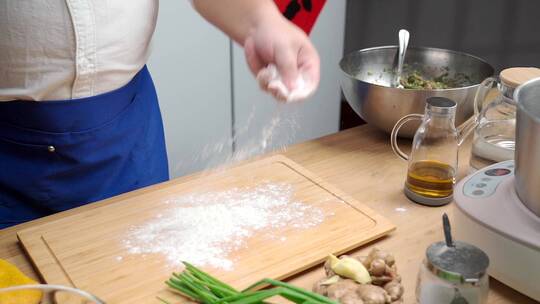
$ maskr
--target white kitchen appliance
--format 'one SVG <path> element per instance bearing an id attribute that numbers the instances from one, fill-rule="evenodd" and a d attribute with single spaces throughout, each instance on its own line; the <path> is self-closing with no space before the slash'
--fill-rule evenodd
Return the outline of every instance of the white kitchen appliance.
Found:
<path id="1" fill-rule="evenodd" d="M 517 106 L 515 140 L 515 160 L 500 162 L 482 169 L 460 181 L 454 190 L 454 195 L 457 207 L 454 219 L 457 238 L 475 245 L 487 253 L 491 262 L 487 272 L 495 278 L 520 292 L 540 302 L 540 77 L 526 82 L 518 87 L 513 94 Z"/>
<path id="2" fill-rule="evenodd" d="M 480 248 L 489 256 L 490 262 L 488 273 L 493 277 L 516 290 L 540 302 L 540 217 L 531 211 L 520 199 L 515 189 L 514 160 L 498 163 L 482 169 L 461 180 L 457 185 L 454 192 L 455 204 L 454 223 L 453 228 L 455 232 L 456 239 L 472 244 Z"/>

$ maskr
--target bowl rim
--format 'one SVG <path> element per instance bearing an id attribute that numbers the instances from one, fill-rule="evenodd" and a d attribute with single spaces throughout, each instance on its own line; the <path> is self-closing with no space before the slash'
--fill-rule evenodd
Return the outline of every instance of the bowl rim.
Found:
<path id="1" fill-rule="evenodd" d="M 400 47 L 396 45 L 387 45 L 383 46 L 371 47 L 358 50 L 352 51 L 344 55 L 339 62 L 340 70 L 348 77 L 355 80 L 371 85 L 387 89 L 394 90 L 414 92 L 447 92 L 457 90 L 464 90 L 476 87 L 480 85 L 483 80 L 478 83 L 468 86 L 454 88 L 440 89 L 409 89 L 386 86 L 378 84 L 365 81 L 353 76 L 344 70 L 343 65 L 344 60 L 357 53 L 361 53 L 378 50 L 385 49 L 397 49 Z M 487 78 L 492 77 L 495 73 L 494 67 L 485 60 L 477 56 L 468 53 L 446 49 L 440 48 L 431 47 L 415 46 L 411 46 L 406 49 L 408 50 L 412 49 L 419 50 L 427 50 L 440 51 L 460 55 L 464 55 L 470 57 L 479 61 L 487 65 L 491 70 L 491 74 L 486 77 Z"/>

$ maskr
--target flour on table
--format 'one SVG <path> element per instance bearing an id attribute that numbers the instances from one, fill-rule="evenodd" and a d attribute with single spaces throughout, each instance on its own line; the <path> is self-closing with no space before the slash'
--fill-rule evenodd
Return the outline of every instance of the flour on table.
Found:
<path id="1" fill-rule="evenodd" d="M 160 214 L 150 221 L 140 226 L 131 229 L 124 243 L 130 254 L 145 254 L 156 253 L 163 254 L 172 266 L 179 266 L 183 260 L 199 266 L 206 266 L 231 271 L 235 265 L 229 254 L 247 245 L 247 239 L 259 231 L 264 230 L 265 236 L 270 239 L 286 240 L 279 233 L 280 228 L 306 229 L 319 225 L 328 215 L 321 209 L 293 199 L 293 186 L 283 183 L 264 183 L 255 187 L 235 188 L 226 191 L 198 193 L 180 197 L 166 201 L 171 208 L 166 213 Z"/>

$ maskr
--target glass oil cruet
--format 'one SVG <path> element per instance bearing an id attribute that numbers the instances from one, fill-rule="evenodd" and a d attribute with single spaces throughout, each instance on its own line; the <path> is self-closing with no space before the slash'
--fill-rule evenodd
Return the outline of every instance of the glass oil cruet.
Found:
<path id="1" fill-rule="evenodd" d="M 492 77 L 485 80 L 481 83 L 477 91 L 474 102 L 475 115 L 472 119 L 476 125 L 475 129 L 470 161 L 470 166 L 473 171 L 498 162 L 514 159 L 515 134 L 516 112 L 516 104 L 512 97 L 515 88 L 533 78 L 540 77 L 540 69 L 536 68 L 515 67 L 505 69 L 501 71 L 498 78 Z"/>
<path id="2" fill-rule="evenodd" d="M 393 128 L 391 136 L 392 150 L 401 158 L 408 161 L 408 169 L 404 192 L 408 198 L 418 203 L 433 206 L 440 206 L 451 202 L 453 195 L 453 188 L 455 183 L 458 164 L 458 149 L 463 140 L 474 127 L 474 123 L 459 132 L 455 126 L 456 102 L 445 97 L 431 97 L 426 100 L 425 114 L 410 114 L 400 119 Z M 397 144 L 397 135 L 401 126 L 411 120 L 423 120 L 414 137 L 410 156 L 404 153 Z"/>

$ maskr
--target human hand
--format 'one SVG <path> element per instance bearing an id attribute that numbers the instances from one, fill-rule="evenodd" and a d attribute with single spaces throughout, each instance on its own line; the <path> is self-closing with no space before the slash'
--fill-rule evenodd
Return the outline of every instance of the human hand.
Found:
<path id="1" fill-rule="evenodd" d="M 313 93 L 319 84 L 320 76 L 320 61 L 317 51 L 305 33 L 280 15 L 263 16 L 250 31 L 244 42 L 245 57 L 252 73 L 257 76 L 261 88 L 275 96 L 278 100 L 287 101 L 302 99 Z M 277 76 L 275 71 L 277 68 Z"/>

